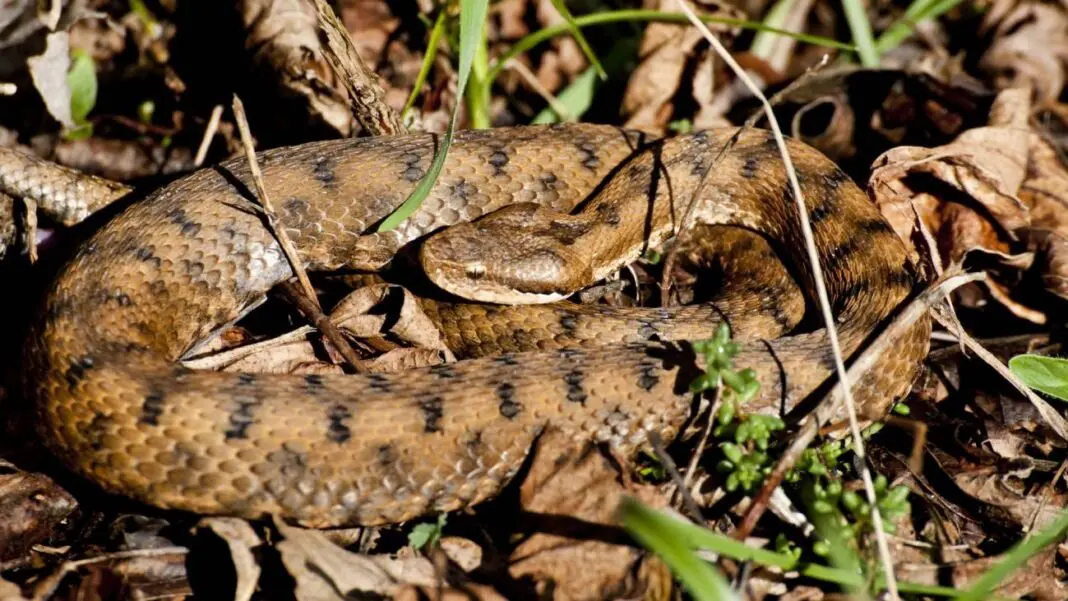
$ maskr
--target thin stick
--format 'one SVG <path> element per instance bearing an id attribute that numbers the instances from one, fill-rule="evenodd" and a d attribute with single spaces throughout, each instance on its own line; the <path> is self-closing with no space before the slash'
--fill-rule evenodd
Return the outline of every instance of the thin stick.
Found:
<path id="1" fill-rule="evenodd" d="M 795 200 L 821 311 L 832 351 L 839 380 L 838 386 L 842 391 L 849 419 L 849 423 L 854 443 L 854 451 L 858 458 L 867 499 L 871 507 L 871 515 L 876 541 L 890 599 L 897 601 L 899 596 L 888 544 L 885 537 L 872 478 L 866 464 L 864 447 L 855 407 L 833 317 L 806 207 L 793 164 L 789 157 L 782 134 L 770 104 L 759 88 L 700 19 L 685 0 L 677 0 L 678 4 L 721 57 L 731 68 L 754 96 L 760 99 L 781 154 Z"/>
<path id="2" fill-rule="evenodd" d="M 309 322 L 320 331 L 334 349 L 341 355 L 343 359 L 357 371 L 369 371 L 368 364 L 358 356 L 337 327 L 323 312 L 317 303 L 312 303 L 310 298 L 297 287 L 288 282 L 284 282 L 281 289 L 287 294 L 296 307 Z"/>
<path id="3" fill-rule="evenodd" d="M 233 110 L 258 197 L 267 220 L 267 224 L 272 234 L 278 241 L 287 259 L 294 274 L 300 283 L 303 291 L 314 304 L 321 310 L 317 297 L 301 262 L 295 247 L 283 227 L 279 227 L 277 217 L 266 190 L 252 143 L 252 138 L 243 105 L 236 93 L 233 97 Z"/>
<path id="4" fill-rule="evenodd" d="M 213 109 L 194 159 L 194 166 L 198 168 L 202 166 L 209 148 L 212 140 L 217 132 L 223 110 L 222 104 L 216 104 Z"/>
<path id="5" fill-rule="evenodd" d="M 519 75 L 549 106 L 557 115 L 561 122 L 568 122 L 575 121 L 575 117 L 568 110 L 553 94 L 540 83 L 535 75 L 522 63 L 512 58 L 505 66 Z"/>
<path id="6" fill-rule="evenodd" d="M 1051 428 L 1064 440 L 1068 440 L 1068 423 L 1055 408 L 1041 398 L 1029 387 L 1025 384 L 1001 361 L 966 332 L 958 331 L 956 334 L 960 342 L 991 367 L 1029 400 Z M 937 321 L 945 327 L 952 330 L 954 320 L 935 311 L 934 316 Z"/>
<path id="7" fill-rule="evenodd" d="M 667 453 L 659 434 L 655 431 L 650 431 L 647 436 L 651 447 L 667 473 L 674 483 L 682 498 L 684 508 L 695 524 L 704 524 L 705 520 L 696 502 L 690 494 L 687 485 L 679 472 L 675 463 Z"/>

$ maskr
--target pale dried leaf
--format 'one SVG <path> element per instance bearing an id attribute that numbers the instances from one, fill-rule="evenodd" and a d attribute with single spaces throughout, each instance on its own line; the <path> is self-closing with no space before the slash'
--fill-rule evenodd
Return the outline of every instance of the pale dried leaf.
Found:
<path id="1" fill-rule="evenodd" d="M 70 67 L 69 46 L 69 37 L 66 31 L 58 31 L 47 35 L 44 53 L 26 60 L 35 87 L 41 96 L 48 111 L 59 123 L 68 128 L 74 126 L 70 104 L 71 96 L 67 81 L 67 74 Z"/>
<path id="2" fill-rule="evenodd" d="M 303 327 L 275 338 L 230 349 L 208 355 L 198 357 L 182 362 L 191 369 L 208 369 L 235 372 L 249 372 L 282 374 L 299 373 L 316 373 L 320 374 L 343 373 L 341 367 L 325 361 L 318 355 L 315 345 L 308 339 L 308 334 L 313 330 L 309 327 Z"/>
<path id="3" fill-rule="evenodd" d="M 454 358 L 445 343 L 442 334 L 422 310 L 416 297 L 402 287 L 385 284 L 374 284 L 357 289 L 340 301 L 331 313 L 330 319 L 344 333 L 355 338 L 364 338 L 384 334 L 384 328 L 390 323 L 389 332 L 401 339 L 416 346 L 445 353 L 450 362 Z M 389 300 L 388 312 L 382 307 Z M 399 295 L 399 309 L 395 309 Z"/>
<path id="4" fill-rule="evenodd" d="M 700 128 L 721 123 L 722 111 L 714 101 L 713 89 L 715 57 L 714 53 L 704 52 L 695 57 L 698 47 L 704 45 L 703 35 L 692 26 L 662 23 L 651 23 L 646 27 L 639 51 L 640 63 L 631 74 L 622 102 L 622 113 L 627 116 L 626 127 L 652 131 L 663 131 L 672 116 L 675 108 L 672 103 L 682 85 L 692 86 L 694 99 L 700 108 L 693 122 Z M 745 18 L 739 11 L 732 7 L 711 2 L 698 2 L 697 7 L 703 14 L 734 18 Z M 695 58 L 699 60 L 693 82 L 683 82 L 682 78 L 688 66 Z M 674 0 L 660 0 L 659 10 L 678 11 Z M 728 27 L 709 23 L 709 28 L 718 33 L 729 31 Z"/>
<path id="5" fill-rule="evenodd" d="M 207 518 L 200 522 L 199 527 L 206 527 L 223 539 L 229 550 L 236 574 L 236 585 L 233 601 L 249 601 L 254 594 L 261 570 L 254 556 L 252 549 L 261 545 L 262 541 L 246 520 L 234 518 Z"/>
<path id="6" fill-rule="evenodd" d="M 651 584 L 635 578 L 635 565 L 643 556 L 636 548 L 623 544 L 611 544 L 580 525 L 614 527 L 614 511 L 623 494 L 629 493 L 656 507 L 666 506 L 666 500 L 654 487 L 634 484 L 629 491 L 621 484 L 621 475 L 611 462 L 593 446 L 579 442 L 554 430 L 549 430 L 541 437 L 529 472 L 520 489 L 520 501 L 525 512 L 543 517 L 545 526 L 514 548 L 510 563 L 510 573 L 516 578 L 532 577 L 541 591 L 550 586 L 555 599 L 602 599 L 639 593 Z"/>
<path id="7" fill-rule="evenodd" d="M 331 543 L 321 532 L 292 527 L 277 522 L 276 527 L 285 538 L 276 547 L 287 570 L 296 583 L 295 597 L 299 601 L 340 601 L 358 593 L 374 593 L 390 596 L 400 591 L 405 584 L 433 588 L 439 583 L 433 566 L 427 558 L 417 557 L 401 559 L 357 554 L 345 550 Z"/>
<path id="8" fill-rule="evenodd" d="M 405 347 L 390 350 L 365 363 L 369 372 L 380 373 L 394 373 L 429 366 L 442 364 L 444 360 L 442 352 L 434 349 Z"/>
<path id="9" fill-rule="evenodd" d="M 455 563 L 466 572 L 470 572 L 476 569 L 481 565 L 483 558 L 482 548 L 470 539 L 456 536 L 445 536 L 440 539 L 439 545 L 448 558 Z"/>

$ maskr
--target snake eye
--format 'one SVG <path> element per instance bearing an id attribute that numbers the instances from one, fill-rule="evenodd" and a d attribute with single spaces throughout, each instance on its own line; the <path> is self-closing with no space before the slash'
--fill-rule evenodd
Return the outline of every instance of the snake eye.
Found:
<path id="1" fill-rule="evenodd" d="M 478 280 L 485 276 L 486 272 L 485 266 L 481 263 L 469 263 L 465 265 L 465 273 L 467 277 L 473 280 Z"/>

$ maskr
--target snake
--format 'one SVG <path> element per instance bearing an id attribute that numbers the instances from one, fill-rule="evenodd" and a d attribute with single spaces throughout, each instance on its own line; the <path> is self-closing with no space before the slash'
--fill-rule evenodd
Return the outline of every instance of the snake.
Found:
<path id="1" fill-rule="evenodd" d="M 236 158 L 182 177 L 126 207 L 86 239 L 59 269 L 30 325 L 23 355 L 23 389 L 43 443 L 66 467 L 103 489 L 163 509 L 251 518 L 274 516 L 309 527 L 384 525 L 468 507 L 495 497 L 521 470 L 548 427 L 628 457 L 648 447 L 652 433 L 672 441 L 693 418 L 699 401 L 689 387 L 706 364 L 691 342 L 708 337 L 725 318 L 738 345 L 736 365 L 753 369 L 761 388 L 745 411 L 790 417 L 803 416 L 835 371 L 827 333 L 820 327 L 784 334 L 803 318 L 804 303 L 779 302 L 781 286 L 752 255 L 740 254 L 734 272 L 750 275 L 751 284 L 723 318 L 701 307 L 625 308 L 611 320 L 612 307 L 569 302 L 567 297 L 676 237 L 688 221 L 710 228 L 739 228 L 781 256 L 797 286 L 811 294 L 815 286 L 793 193 L 774 138 L 768 131 L 725 127 L 660 138 L 610 125 L 572 124 L 457 131 L 434 185 L 420 207 L 393 230 L 379 227 L 427 175 L 443 138 L 425 133 L 313 142 L 263 151 L 256 155 L 275 215 L 264 214 L 247 161 Z M 287 234 L 307 271 L 381 273 L 418 267 L 443 299 L 423 303 L 459 360 L 392 373 L 312 374 L 236 373 L 190 369 L 181 362 L 221 328 L 249 313 L 277 285 L 295 275 L 271 225 Z M 787 139 L 844 353 L 848 358 L 871 341 L 917 285 L 917 272 L 904 245 L 853 180 L 817 150 Z M 922 319 L 853 384 L 861 414 L 878 420 L 910 386 L 928 349 L 930 324 Z M 0 181 L 38 193 L 60 215 L 84 213 L 101 201 L 73 177 L 52 181 L 29 170 L 11 171 L 0 159 Z"/>

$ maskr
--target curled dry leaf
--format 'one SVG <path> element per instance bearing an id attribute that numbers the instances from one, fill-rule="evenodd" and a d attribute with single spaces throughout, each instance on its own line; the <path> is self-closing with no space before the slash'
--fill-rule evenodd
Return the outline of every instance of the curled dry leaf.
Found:
<path id="1" fill-rule="evenodd" d="M 1034 2 L 1021 2 L 1009 10 L 993 10 L 988 13 L 980 31 L 993 31 L 994 41 L 980 59 L 979 67 L 994 77 L 995 88 L 1003 88 L 1025 86 L 1035 87 L 1037 101 L 1041 103 L 1055 101 L 1065 85 L 1065 68 L 1068 63 L 1068 6 Z M 1004 8 L 1007 3 L 999 3 Z"/>
<path id="2" fill-rule="evenodd" d="M 651 486 L 641 485 L 624 486 L 618 469 L 594 447 L 576 441 L 555 430 L 548 430 L 540 439 L 528 474 L 521 487 L 520 502 L 527 515 L 523 521 L 538 530 L 512 550 L 510 572 L 516 579 L 533 578 L 540 590 L 552 590 L 553 598 L 561 600 L 600 599 L 634 596 L 664 585 L 653 577 L 661 571 L 634 569 L 643 559 L 643 553 L 629 544 L 629 538 L 615 526 L 614 512 L 623 494 L 628 493 L 657 508 L 666 506 L 666 498 Z"/>
<path id="3" fill-rule="evenodd" d="M 901 239 L 911 244 L 917 215 L 936 239 L 944 266 L 961 260 L 967 253 L 978 252 L 992 255 L 1001 266 L 1016 269 L 1029 267 L 1031 256 L 1014 253 L 1012 243 L 1019 238 L 1017 232 L 1031 223 L 1028 207 L 1016 196 L 1027 173 L 1030 132 L 1027 125 L 1030 108 L 1030 89 L 1016 88 L 1001 92 L 992 107 L 988 126 L 965 131 L 949 144 L 934 148 L 902 146 L 890 150 L 875 160 L 868 190 Z M 1041 322 L 1043 315 L 1011 299 L 1007 286 L 989 279 L 986 284 L 993 297 L 1022 317 Z M 939 186 L 931 185 L 931 177 L 938 182 Z"/>
<path id="4" fill-rule="evenodd" d="M 1068 299 L 1068 166 L 1053 147 L 1036 133 L 1030 136 L 1030 160 L 1027 175 L 1019 191 L 1020 198 L 1029 207 L 1031 215 L 1031 226 L 1020 233 L 1029 250 L 1036 253 L 1036 262 L 1046 290 L 1062 298 Z"/>
<path id="5" fill-rule="evenodd" d="M 344 334 L 356 338 L 366 338 L 383 334 L 388 326 L 388 332 L 403 340 L 421 348 L 442 352 L 450 361 L 455 359 L 446 345 L 442 334 L 423 311 L 416 297 L 402 287 L 386 284 L 372 284 L 356 290 L 340 301 L 331 313 L 331 319 Z"/>
<path id="6" fill-rule="evenodd" d="M 253 553 L 252 549 L 261 545 L 262 541 L 246 521 L 234 518 L 211 518 L 200 521 L 199 527 L 208 528 L 222 539 L 228 547 L 236 571 L 236 587 L 232 601 L 249 601 L 255 591 L 261 570 Z"/>
<path id="7" fill-rule="evenodd" d="M 622 103 L 623 114 L 627 116 L 626 127 L 655 131 L 661 131 L 666 127 L 674 112 L 674 104 L 688 67 L 699 59 L 692 84 L 692 93 L 699 106 L 697 122 L 706 127 L 713 118 L 704 111 L 714 102 L 711 87 L 714 82 L 715 57 L 713 53 L 697 53 L 698 48 L 707 45 L 701 33 L 691 26 L 662 23 L 652 23 L 646 27 L 639 50 L 640 63 L 630 76 Z M 743 19 L 745 15 L 733 7 L 706 1 L 697 3 L 697 8 L 704 14 Z M 666 11 L 678 11 L 674 0 L 660 0 L 655 8 Z M 728 31 L 725 26 L 709 23 L 710 29 L 716 34 Z"/>

